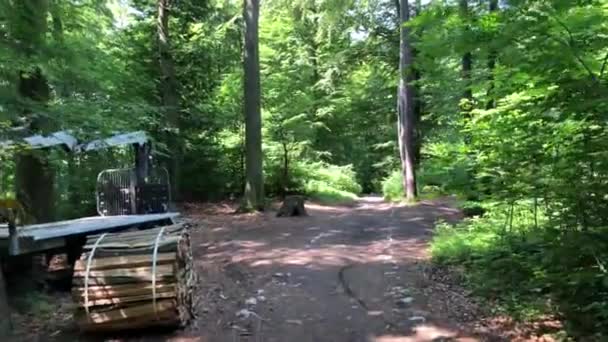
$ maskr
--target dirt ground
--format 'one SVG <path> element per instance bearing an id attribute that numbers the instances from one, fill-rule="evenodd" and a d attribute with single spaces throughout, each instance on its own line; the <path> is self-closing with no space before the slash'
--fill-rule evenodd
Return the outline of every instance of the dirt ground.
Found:
<path id="1" fill-rule="evenodd" d="M 375 197 L 365 197 L 352 207 L 307 206 L 309 217 L 277 218 L 271 213 L 234 217 L 227 222 L 224 215 L 191 215 L 192 220 L 203 222 L 206 231 L 193 235 L 205 291 L 209 295 L 200 302 L 203 309 L 198 328 L 204 341 L 426 341 L 446 339 L 474 340 L 454 317 L 450 317 L 451 295 L 440 299 L 429 297 L 434 288 L 425 272 L 428 257 L 427 244 L 437 219 L 458 220 L 460 214 L 445 202 L 425 203 L 412 207 L 390 205 Z M 458 317 L 467 318 L 467 308 L 458 308 Z"/>
<path id="2" fill-rule="evenodd" d="M 388 204 L 378 197 L 363 197 L 353 206 L 325 206 L 307 204 L 308 217 L 278 218 L 272 209 L 262 214 L 234 214 L 235 206 L 228 204 L 187 205 L 184 217 L 192 223 L 192 244 L 200 281 L 196 303 L 198 317 L 190 328 L 172 333 L 148 332 L 144 334 L 110 339 L 114 341 L 237 342 L 295 342 L 320 341 L 343 342 L 494 341 L 550 340 L 529 335 L 499 319 L 488 319 L 484 311 L 453 278 L 452 273 L 434 269 L 429 262 L 428 244 L 437 220 L 456 221 L 462 216 L 451 204 L 450 199 L 423 202 L 414 206 Z M 91 341 L 95 338 L 79 336 L 67 326 L 49 335 L 39 335 L 31 340 Z M 55 314 L 68 322 L 59 308 Z"/>

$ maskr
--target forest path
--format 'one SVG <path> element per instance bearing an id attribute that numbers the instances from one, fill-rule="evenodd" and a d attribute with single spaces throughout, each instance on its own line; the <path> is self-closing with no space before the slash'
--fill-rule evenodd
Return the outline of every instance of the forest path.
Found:
<path id="1" fill-rule="evenodd" d="M 481 338 L 466 328 L 476 318 L 463 291 L 430 277 L 428 244 L 435 224 L 439 219 L 454 221 L 460 219 L 460 213 L 451 205 L 449 199 L 423 202 L 414 206 L 388 204 L 378 197 L 364 197 L 351 207 L 307 205 L 309 217 L 276 218 L 273 210 L 262 214 L 232 215 L 233 207 L 229 205 L 190 207 L 186 210 L 188 218 L 199 224 L 192 234 L 195 259 L 202 281 L 197 305 L 200 313 L 196 326 L 188 334 L 193 341 L 254 341 L 258 342 L 343 341 L 355 342 L 464 341 L 493 340 L 489 335 Z"/>

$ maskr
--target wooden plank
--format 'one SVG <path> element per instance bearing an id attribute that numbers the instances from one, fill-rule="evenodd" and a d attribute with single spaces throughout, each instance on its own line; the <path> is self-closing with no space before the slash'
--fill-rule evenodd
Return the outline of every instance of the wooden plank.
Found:
<path id="1" fill-rule="evenodd" d="M 153 229 L 140 230 L 128 231 L 116 233 L 110 233 L 105 235 L 104 239 L 111 239 L 116 237 L 121 238 L 128 238 L 144 236 L 156 236 L 161 228 L 151 228 Z M 165 226 L 164 234 L 170 234 L 185 229 L 185 224 L 181 223 L 168 226 Z M 88 236 L 88 241 L 96 241 L 102 234 L 97 234 Z"/>
<path id="2" fill-rule="evenodd" d="M 112 308 L 108 310 L 99 311 L 93 310 L 87 315 L 84 310 L 79 310 L 76 316 L 78 320 L 83 320 L 98 324 L 109 322 L 121 323 L 119 322 L 130 318 L 145 317 L 149 317 L 154 316 L 154 306 L 152 302 L 139 303 L 135 305 L 119 308 Z M 171 299 L 156 301 L 156 313 L 161 314 L 169 311 L 175 311 L 177 307 L 175 300 Z"/>
<path id="3" fill-rule="evenodd" d="M 83 218 L 72 220 L 25 226 L 20 228 L 22 234 L 34 237 L 36 239 L 46 239 L 56 237 L 62 237 L 74 235 L 95 233 L 101 231 L 116 229 L 139 225 L 146 223 L 159 222 L 179 216 L 179 213 L 164 213 L 162 214 L 134 215 L 116 216 L 100 216 Z"/>
<path id="4" fill-rule="evenodd" d="M 88 275 L 89 278 L 101 278 L 126 277 L 144 279 L 152 279 L 153 269 L 150 265 L 146 267 L 124 268 L 97 270 L 90 271 Z M 158 265 L 155 271 L 157 277 L 170 276 L 175 276 L 175 270 L 174 265 Z M 86 271 L 75 271 L 73 277 L 76 278 L 80 277 L 84 278 L 86 275 Z"/>
<path id="5" fill-rule="evenodd" d="M 105 245 L 117 243 L 124 243 L 131 244 L 140 242 L 141 243 L 146 243 L 153 244 L 156 240 L 157 234 L 151 234 L 149 235 L 145 235 L 126 237 L 122 238 L 122 237 L 117 236 L 109 238 L 105 237 L 98 245 Z M 165 239 L 171 236 L 179 236 L 179 233 L 175 234 L 164 234 L 161 236 L 161 240 Z M 89 239 L 85 244 L 85 246 L 93 246 L 97 240 Z"/>
<path id="6" fill-rule="evenodd" d="M 178 312 L 166 311 L 164 312 L 159 312 L 156 316 L 152 312 L 146 316 L 142 316 L 133 318 L 128 318 L 118 321 L 112 321 L 101 323 L 93 323 L 86 320 L 80 320 L 78 323 L 82 332 L 87 332 L 104 333 L 116 331 L 125 331 L 142 329 L 150 327 L 158 328 L 167 327 L 178 327 L 180 323 Z"/>
<path id="7" fill-rule="evenodd" d="M 151 241 L 135 241 L 131 243 L 127 242 L 118 242 L 102 243 L 98 244 L 97 248 L 104 249 L 127 249 L 147 247 L 154 245 L 155 241 L 153 240 Z M 159 245 L 175 244 L 179 241 L 180 237 L 178 236 L 168 236 L 170 237 L 165 237 L 159 240 Z M 92 250 L 94 245 L 85 245 L 83 249 L 87 251 Z"/>
<path id="8" fill-rule="evenodd" d="M 135 231 L 106 235 L 96 249 L 90 266 L 87 293 L 87 303 L 84 303 L 84 279 L 87 259 L 90 251 L 86 252 L 76 264 L 73 280 L 72 295 L 77 308 L 75 319 L 83 331 L 115 331 L 168 325 L 176 327 L 186 323 L 192 318 L 191 309 L 192 300 L 189 287 L 195 278 L 191 276 L 192 268 L 192 260 L 189 242 L 189 235 L 184 233 L 182 225 L 167 227 L 159 242 L 156 270 L 156 282 L 153 295 L 152 276 L 152 252 L 156 238 L 161 228 L 145 231 Z M 98 238 L 90 237 L 85 248 L 91 248 Z M 158 312 L 154 313 L 153 296 L 158 301 Z M 84 312 L 85 305 L 89 308 L 90 316 Z"/>
<path id="9" fill-rule="evenodd" d="M 89 285 L 92 286 L 124 285 L 129 284 L 151 283 L 151 274 L 150 276 L 132 277 L 97 277 L 89 278 Z M 176 278 L 175 275 L 165 276 L 157 276 L 157 282 L 164 282 L 175 281 Z M 73 285 L 75 285 L 79 287 L 84 286 L 84 277 L 77 277 L 72 280 Z"/>
<path id="10" fill-rule="evenodd" d="M 11 256 L 30 254 L 32 253 L 44 251 L 52 249 L 62 248 L 67 245 L 65 238 L 56 238 L 45 240 L 41 240 L 39 241 L 35 240 L 30 237 L 24 236 L 26 237 L 19 237 L 19 250 L 17 254 L 11 254 Z M 5 239 L 0 238 L 0 256 L 9 256 L 9 242 L 8 237 Z"/>
<path id="11" fill-rule="evenodd" d="M 128 268 L 146 266 L 151 265 L 153 261 L 153 257 L 150 253 L 146 255 L 140 255 L 124 256 L 101 258 L 94 258 L 90 264 L 90 270 L 103 270 L 117 268 Z M 176 253 L 162 253 L 157 255 L 156 263 L 159 265 L 168 264 L 176 261 Z M 74 272 L 84 271 L 86 270 L 88 253 L 83 255 L 81 259 L 77 260 L 74 267 Z"/>
<path id="12" fill-rule="evenodd" d="M 134 284 L 112 285 L 107 285 L 89 286 L 88 289 L 89 293 L 100 292 L 108 292 L 131 291 L 144 290 L 151 291 L 152 288 L 151 283 L 143 282 Z M 170 287 L 176 285 L 172 282 L 157 282 L 156 285 L 157 289 L 162 288 Z M 78 287 L 74 286 L 72 289 L 72 294 L 84 293 L 84 287 Z"/>
<path id="13" fill-rule="evenodd" d="M 113 285 L 101 286 L 93 286 L 88 288 L 89 297 L 97 299 L 100 298 L 128 296 L 135 296 L 150 293 L 152 292 L 152 287 L 151 283 L 140 283 L 136 284 Z M 161 283 L 156 283 L 156 290 L 158 293 L 162 292 L 175 291 L 175 282 L 163 282 Z M 84 287 L 74 287 L 72 290 L 72 294 L 73 298 L 77 299 L 84 296 Z"/>
<path id="14" fill-rule="evenodd" d="M 45 251 L 53 249 L 64 248 L 67 244 L 66 239 L 62 237 L 58 238 L 54 238 L 43 240 L 24 239 L 19 238 L 19 253 L 14 255 L 21 255 L 28 254 L 36 252 Z"/>
<path id="15" fill-rule="evenodd" d="M 79 307 L 83 307 L 88 306 L 89 307 L 108 305 L 115 305 L 120 306 L 121 304 L 146 301 L 152 302 L 154 296 L 150 291 L 148 294 L 144 294 L 136 296 L 111 297 L 101 298 L 90 298 L 87 306 L 85 302 L 84 298 L 81 298 L 78 302 Z M 176 291 L 169 291 L 167 292 L 162 292 L 156 293 L 156 300 L 171 298 L 176 299 Z"/>
<path id="16" fill-rule="evenodd" d="M 151 244 L 150 246 L 134 248 L 126 249 L 108 249 L 100 248 L 96 249 L 94 257 L 95 259 L 99 258 L 114 257 L 124 256 L 139 255 L 152 255 L 153 251 L 153 247 Z M 166 245 L 159 245 L 157 253 L 175 253 L 177 249 L 177 245 L 173 243 Z"/>

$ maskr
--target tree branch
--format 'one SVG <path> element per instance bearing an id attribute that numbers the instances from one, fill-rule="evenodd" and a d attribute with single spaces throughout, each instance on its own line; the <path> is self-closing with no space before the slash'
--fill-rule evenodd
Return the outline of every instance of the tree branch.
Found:
<path id="1" fill-rule="evenodd" d="M 599 77 L 600 79 L 603 78 L 604 73 L 608 64 L 608 52 L 607 52 L 603 60 L 603 62 L 600 73 Z"/>
<path id="2" fill-rule="evenodd" d="M 558 24 L 560 26 L 565 30 L 569 38 L 569 42 L 563 43 L 570 48 L 572 54 L 587 72 L 589 74 L 593 81 L 597 81 L 597 78 L 595 74 L 579 55 L 576 52 L 575 44 L 575 40 L 572 32 L 565 23 L 560 20 L 557 16 L 553 14 L 548 15 L 555 20 Z"/>

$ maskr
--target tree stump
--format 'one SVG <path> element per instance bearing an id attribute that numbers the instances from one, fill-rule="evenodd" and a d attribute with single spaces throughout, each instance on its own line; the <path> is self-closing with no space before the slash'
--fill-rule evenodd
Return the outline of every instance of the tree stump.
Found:
<path id="1" fill-rule="evenodd" d="M 304 204 L 305 200 L 303 196 L 287 196 L 284 200 L 282 205 L 278 213 L 277 212 L 277 217 L 282 217 L 303 216 L 308 216 L 307 212 L 306 212 Z"/>

